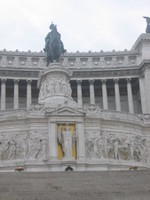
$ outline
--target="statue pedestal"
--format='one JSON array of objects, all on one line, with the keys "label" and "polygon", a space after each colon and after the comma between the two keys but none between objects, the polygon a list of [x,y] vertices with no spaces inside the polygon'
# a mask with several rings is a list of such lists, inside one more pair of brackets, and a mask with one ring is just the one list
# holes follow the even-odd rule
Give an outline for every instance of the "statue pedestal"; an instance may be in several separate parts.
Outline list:
[{"label": "statue pedestal", "polygon": [[38,82],[38,88],[40,89],[38,102],[40,103],[38,104],[43,104],[47,107],[52,107],[54,108],[59,106],[60,104],[62,107],[63,103],[65,106],[66,104],[72,107],[77,107],[76,102],[74,102],[71,96],[72,91],[69,83],[72,73],[62,65],[59,63],[52,63],[49,67],[44,69],[40,74]]}]

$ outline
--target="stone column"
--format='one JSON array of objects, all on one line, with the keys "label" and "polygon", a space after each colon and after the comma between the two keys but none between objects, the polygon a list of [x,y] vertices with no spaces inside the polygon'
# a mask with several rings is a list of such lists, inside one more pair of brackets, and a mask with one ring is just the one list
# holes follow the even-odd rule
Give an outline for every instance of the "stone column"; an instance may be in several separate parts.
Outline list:
[{"label": "stone column", "polygon": [[31,105],[32,101],[32,95],[31,84],[32,80],[27,80],[27,108]]},{"label": "stone column", "polygon": [[77,159],[80,160],[84,160],[85,158],[85,143],[84,134],[84,130],[83,123],[82,122],[78,122],[77,125]]},{"label": "stone column", "polygon": [[82,90],[81,83],[82,81],[81,80],[77,80],[77,93],[78,103],[78,107],[81,108],[82,108]]},{"label": "stone column", "polygon": [[49,118],[48,127],[49,143],[49,147],[48,154],[49,160],[54,161],[58,160],[58,156],[57,141],[57,135],[56,128],[56,124],[55,122],[51,122]]},{"label": "stone column", "polygon": [[150,114],[150,71],[149,67],[150,69],[150,65],[148,65],[145,70],[144,77],[144,83],[145,91],[146,103],[147,109],[146,114]]},{"label": "stone column", "polygon": [[94,80],[89,80],[90,84],[90,104],[95,104],[95,97],[94,84]]},{"label": "stone column", "polygon": [[146,114],[147,113],[147,109],[146,98],[145,91],[144,78],[142,77],[140,77],[139,80],[140,95],[141,100],[142,114]]},{"label": "stone column", "polygon": [[132,93],[131,80],[129,77],[127,80],[127,89],[128,99],[129,113],[134,114],[134,110],[133,99]]},{"label": "stone column", "polygon": [[103,103],[103,109],[106,110],[108,109],[108,102],[107,93],[106,80],[101,80],[102,82],[102,89]]},{"label": "stone column", "polygon": [[6,108],[6,79],[1,79],[1,110],[5,110]]},{"label": "stone column", "polygon": [[115,96],[116,108],[117,111],[121,111],[120,97],[119,85],[118,80],[119,79],[114,79],[115,92]]},{"label": "stone column", "polygon": [[14,109],[18,109],[19,107],[19,88],[18,83],[19,85],[19,81],[20,80],[16,79],[14,81]]}]

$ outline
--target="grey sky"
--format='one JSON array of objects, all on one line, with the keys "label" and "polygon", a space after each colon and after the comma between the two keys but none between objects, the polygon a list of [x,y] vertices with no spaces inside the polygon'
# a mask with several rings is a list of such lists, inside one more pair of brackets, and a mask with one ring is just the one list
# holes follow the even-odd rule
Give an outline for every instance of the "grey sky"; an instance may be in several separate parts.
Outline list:
[{"label": "grey sky", "polygon": [[49,26],[52,20],[57,25],[57,29],[61,34],[64,45],[68,52],[74,52],[78,51],[82,52],[93,51],[105,51],[130,49],[140,34],[145,32],[146,23],[142,16],[150,16],[150,0],[0,0],[0,36],[1,40],[0,45],[0,50],[6,49],[13,51],[17,49],[21,51],[41,51],[44,46],[44,39],[49,31]]}]

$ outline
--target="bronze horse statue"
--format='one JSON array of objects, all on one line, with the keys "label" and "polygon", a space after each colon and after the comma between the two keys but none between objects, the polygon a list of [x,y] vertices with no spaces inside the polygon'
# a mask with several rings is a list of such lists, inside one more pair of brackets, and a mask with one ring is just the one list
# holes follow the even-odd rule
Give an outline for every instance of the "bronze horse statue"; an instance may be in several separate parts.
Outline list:
[{"label": "bronze horse statue", "polygon": [[53,22],[50,26],[51,32],[49,32],[45,39],[46,44],[44,50],[46,52],[47,66],[48,68],[49,63],[53,63],[54,61],[59,62],[59,59],[60,55],[66,51],[64,48],[63,44],[61,40],[61,35],[57,31],[56,25],[53,24]]}]

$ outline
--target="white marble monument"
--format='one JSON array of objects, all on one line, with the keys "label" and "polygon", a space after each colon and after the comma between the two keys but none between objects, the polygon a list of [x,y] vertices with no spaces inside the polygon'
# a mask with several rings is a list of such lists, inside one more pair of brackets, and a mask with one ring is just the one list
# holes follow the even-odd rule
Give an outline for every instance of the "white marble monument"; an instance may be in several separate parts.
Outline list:
[{"label": "white marble monument", "polygon": [[86,53],[67,53],[60,59],[60,63],[53,63],[46,68],[45,57],[45,53],[17,52],[0,51],[0,77],[1,81],[0,94],[0,103],[1,107],[0,116],[0,171],[14,171],[17,166],[22,166],[25,171],[64,171],[67,166],[71,166],[75,171],[102,170],[128,170],[134,166],[138,169],[150,169],[150,64],[150,34],[141,34],[130,51]]}]

